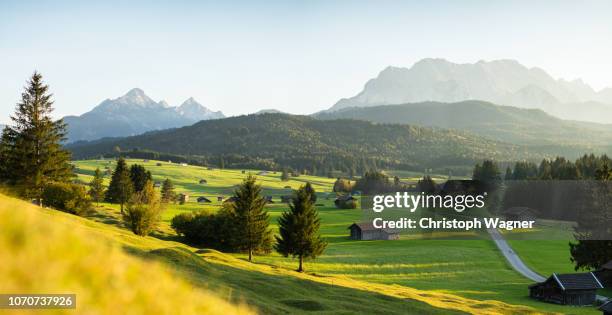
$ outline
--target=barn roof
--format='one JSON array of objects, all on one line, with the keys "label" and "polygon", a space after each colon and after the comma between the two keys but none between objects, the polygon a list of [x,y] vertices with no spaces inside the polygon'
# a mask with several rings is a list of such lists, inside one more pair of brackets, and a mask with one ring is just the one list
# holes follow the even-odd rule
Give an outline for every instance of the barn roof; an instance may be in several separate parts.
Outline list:
[{"label": "barn roof", "polygon": [[399,233],[399,231],[397,231],[390,229],[381,229],[374,227],[372,223],[370,222],[362,222],[358,223],[354,223],[350,226],[347,228],[350,229],[354,226],[358,227],[361,231],[365,231],[382,230],[390,234]]},{"label": "barn roof", "polygon": [[603,304],[599,309],[600,310],[604,312],[612,312],[612,300]]},{"label": "barn roof", "polygon": [[609,261],[603,265],[601,267],[602,270],[612,270],[612,260]]},{"label": "barn roof", "polygon": [[557,274],[553,273],[552,277],[560,286],[564,290],[581,290],[602,289],[603,287],[600,281],[596,277],[593,273],[589,272],[587,273],[561,274]]}]

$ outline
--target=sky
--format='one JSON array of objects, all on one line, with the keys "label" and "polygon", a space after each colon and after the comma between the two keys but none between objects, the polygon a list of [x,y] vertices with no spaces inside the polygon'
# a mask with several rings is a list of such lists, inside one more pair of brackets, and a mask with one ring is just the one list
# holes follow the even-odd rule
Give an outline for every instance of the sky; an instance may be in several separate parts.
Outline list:
[{"label": "sky", "polygon": [[596,89],[612,86],[612,1],[283,1],[19,1],[1,0],[0,5],[0,123],[7,123],[28,77],[36,70],[42,73],[55,97],[56,117],[83,114],[106,99],[119,97],[134,87],[142,88],[151,98],[178,105],[191,96],[212,110],[221,110],[227,115],[247,114],[269,107],[292,113],[306,114],[329,108],[341,98],[356,95],[368,81],[389,65],[408,67],[422,58],[442,58],[459,63],[471,63],[481,60],[514,59],[529,67],[540,67],[556,78],[572,79],[581,78]]}]

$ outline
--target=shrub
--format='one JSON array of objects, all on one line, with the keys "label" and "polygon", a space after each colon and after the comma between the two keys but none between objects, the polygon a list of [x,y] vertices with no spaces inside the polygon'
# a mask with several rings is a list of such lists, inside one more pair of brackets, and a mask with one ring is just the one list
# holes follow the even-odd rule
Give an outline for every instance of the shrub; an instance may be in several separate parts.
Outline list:
[{"label": "shrub", "polygon": [[136,235],[145,236],[149,234],[157,225],[160,219],[160,215],[162,210],[161,200],[157,193],[154,189],[151,181],[147,181],[142,191],[134,194],[132,196],[129,200],[123,217],[125,222]]},{"label": "shrub", "polygon": [[236,233],[232,219],[232,215],[231,211],[228,207],[224,207],[214,214],[204,210],[194,213],[183,213],[174,217],[171,222],[171,227],[175,230],[177,234],[184,237],[186,241],[193,244],[222,250],[237,251]]},{"label": "shrub", "polygon": [[65,183],[55,182],[46,185],[43,191],[42,197],[44,205],[50,207],[73,214],[79,215],[83,215],[91,210],[91,200],[84,186],[72,183]]},{"label": "shrub", "polygon": [[352,199],[345,200],[340,198],[341,199],[337,199],[335,202],[336,207],[340,209],[355,209],[357,208],[357,204],[356,200]]}]

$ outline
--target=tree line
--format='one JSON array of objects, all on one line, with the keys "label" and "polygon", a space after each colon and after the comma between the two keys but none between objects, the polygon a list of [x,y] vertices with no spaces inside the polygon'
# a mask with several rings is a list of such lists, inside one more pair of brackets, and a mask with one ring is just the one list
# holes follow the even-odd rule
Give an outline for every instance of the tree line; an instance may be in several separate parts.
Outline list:
[{"label": "tree line", "polygon": [[319,232],[320,220],[315,206],[316,198],[316,193],[309,182],[294,192],[289,206],[289,210],[284,212],[278,220],[279,230],[279,235],[273,235],[269,225],[269,215],[265,208],[267,201],[262,194],[261,185],[257,184],[255,177],[249,175],[235,191],[232,200],[224,203],[221,209],[215,213],[204,211],[185,213],[179,214],[172,219],[171,225],[173,229],[187,241],[197,245],[210,247],[226,251],[243,252],[248,253],[248,260],[252,261],[255,254],[265,255],[274,250],[286,257],[291,256],[299,259],[298,271],[303,271],[303,261],[307,258],[313,259],[322,254],[327,244],[321,237]]}]

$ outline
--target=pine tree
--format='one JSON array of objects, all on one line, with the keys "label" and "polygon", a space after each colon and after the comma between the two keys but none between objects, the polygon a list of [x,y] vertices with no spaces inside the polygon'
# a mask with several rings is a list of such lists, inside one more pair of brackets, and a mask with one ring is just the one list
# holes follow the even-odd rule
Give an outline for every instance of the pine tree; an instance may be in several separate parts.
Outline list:
[{"label": "pine tree", "polygon": [[133,184],[130,177],[130,173],[124,159],[121,157],[117,160],[117,164],[113,173],[108,189],[106,193],[106,201],[113,203],[119,203],[121,206],[121,213],[123,214],[124,205],[130,198],[133,192]]},{"label": "pine tree", "polygon": [[161,198],[163,203],[165,203],[174,202],[176,199],[176,195],[172,181],[169,179],[165,179],[165,180],[162,185],[161,194]]},{"label": "pine tree", "polygon": [[150,172],[145,169],[142,165],[137,164],[133,164],[130,168],[130,178],[133,184],[134,192],[138,192],[142,191],[145,185],[148,181],[152,181],[152,176]]},{"label": "pine tree", "polygon": [[92,180],[89,185],[90,185],[89,195],[90,195],[92,200],[99,204],[102,200],[103,202],[105,193],[103,183],[103,176],[99,168],[96,168],[93,179]]},{"label": "pine tree", "polygon": [[7,126],[3,132],[2,143],[3,158],[2,163],[2,176],[11,184],[17,185],[21,193],[28,198],[35,198],[40,202],[42,191],[46,184],[53,182],[67,182],[73,177],[72,168],[70,164],[70,153],[62,148],[61,142],[65,140],[66,132],[66,126],[62,119],[54,121],[51,116],[53,108],[52,94],[48,93],[48,86],[43,83],[42,76],[36,71],[27,84],[13,116],[11,116],[12,126]]},{"label": "pine tree", "polygon": [[315,258],[322,254],[326,247],[327,243],[321,239],[319,231],[320,225],[320,219],[312,201],[312,193],[303,185],[295,194],[290,205],[290,210],[282,214],[278,221],[280,237],[275,235],[276,241],[275,250],[286,257],[290,256],[299,258],[299,266],[297,271],[303,272],[303,258]]},{"label": "pine tree", "polygon": [[510,167],[507,167],[506,170],[504,178],[504,180],[512,180],[512,171]]},{"label": "pine tree", "polygon": [[272,233],[269,227],[269,216],[265,208],[266,201],[261,194],[261,186],[257,184],[255,177],[249,175],[237,189],[234,194],[235,200],[230,206],[235,215],[235,222],[234,226],[237,231],[237,245],[240,249],[248,252],[248,260],[252,261],[253,252],[269,252],[272,244]]},{"label": "pine tree", "polygon": [[289,176],[288,171],[285,167],[285,169],[283,169],[281,176],[281,180],[283,181],[287,181],[289,180]]}]

